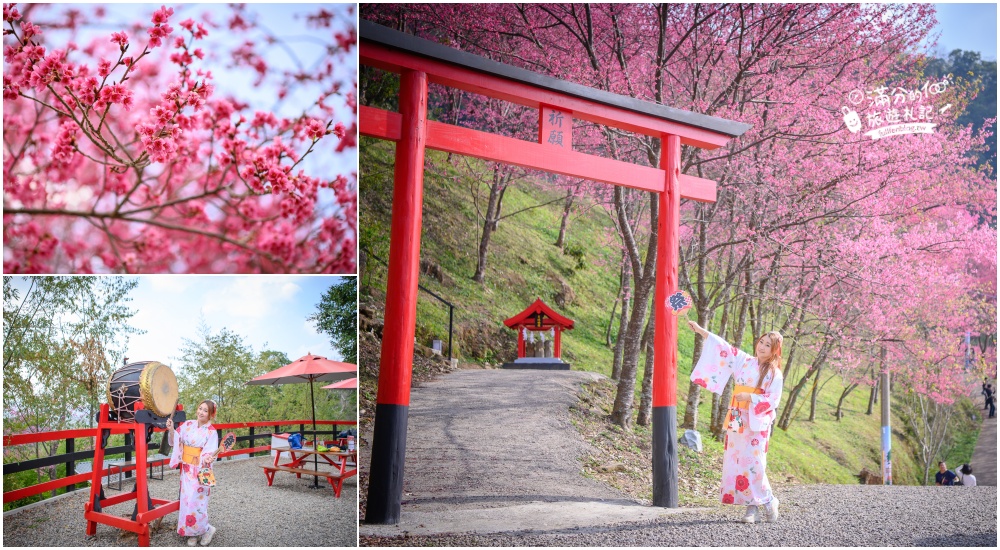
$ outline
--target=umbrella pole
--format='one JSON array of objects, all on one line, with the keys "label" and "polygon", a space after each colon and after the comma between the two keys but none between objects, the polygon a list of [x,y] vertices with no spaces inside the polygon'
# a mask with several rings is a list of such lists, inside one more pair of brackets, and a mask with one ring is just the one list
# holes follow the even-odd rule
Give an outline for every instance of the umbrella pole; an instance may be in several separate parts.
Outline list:
[{"label": "umbrella pole", "polygon": [[[318,452],[318,437],[316,424],[315,401],[314,402],[313,378],[310,378],[310,393],[312,409],[312,424],[314,435],[314,444],[313,448],[315,452]],[[318,455],[313,455],[314,465],[314,471],[318,474]],[[313,489],[319,489],[318,481],[318,475],[314,476],[314,482]]]}]

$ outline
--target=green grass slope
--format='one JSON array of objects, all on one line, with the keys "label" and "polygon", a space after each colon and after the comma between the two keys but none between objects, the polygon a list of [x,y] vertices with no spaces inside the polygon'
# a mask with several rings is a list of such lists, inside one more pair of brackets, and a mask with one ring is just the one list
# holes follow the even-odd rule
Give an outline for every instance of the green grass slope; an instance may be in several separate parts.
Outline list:
[{"label": "green grass slope", "polygon": [[[453,169],[442,152],[428,151],[425,174],[421,260],[440,266],[441,278],[421,273],[420,284],[455,305],[455,354],[464,361],[495,364],[516,357],[516,335],[501,323],[540,297],[562,314],[575,320],[575,329],[563,335],[563,356],[575,369],[610,374],[613,356],[604,339],[618,287],[620,252],[604,244],[613,227],[606,213],[599,207],[573,212],[567,236],[567,244],[581,246],[584,256],[580,262],[556,248],[562,202],[558,201],[502,220],[491,241],[484,285],[470,280],[475,270],[481,225],[473,200],[478,187],[483,210],[488,196],[487,186],[471,184],[465,171]],[[880,471],[880,419],[877,406],[874,415],[866,415],[868,388],[859,388],[848,397],[844,405],[845,417],[838,421],[833,414],[843,385],[837,377],[826,383],[818,397],[816,420],[809,423],[808,395],[804,391],[798,402],[803,405],[788,431],[776,430],[769,454],[769,470],[800,482],[855,483],[862,467]],[[360,158],[361,184],[361,246],[387,261],[391,211],[394,144],[388,142],[363,138]],[[448,308],[422,291],[418,300],[416,342],[429,347],[432,339],[448,340]],[[916,484],[923,473],[915,460],[900,419],[894,416],[894,479],[897,484]],[[558,199],[558,191],[545,191],[530,182],[514,182],[503,199],[503,212],[512,212]],[[678,417],[683,419],[693,346],[693,332],[683,327],[679,336]],[[369,258],[361,284],[385,289],[385,266]],[[703,392],[699,410],[699,427],[704,430],[710,416],[710,394]],[[565,284],[575,297],[564,308],[556,305],[555,296]],[[721,444],[702,434],[709,455],[721,454]],[[958,440],[975,442],[974,426]],[[953,462],[966,452],[959,448]],[[796,380],[785,380],[789,390]]]}]

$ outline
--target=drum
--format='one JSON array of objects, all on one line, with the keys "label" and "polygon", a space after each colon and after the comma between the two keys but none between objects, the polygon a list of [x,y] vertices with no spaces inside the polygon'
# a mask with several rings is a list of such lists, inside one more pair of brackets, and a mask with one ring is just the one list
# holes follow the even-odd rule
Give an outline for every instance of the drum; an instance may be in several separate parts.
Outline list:
[{"label": "drum", "polygon": [[166,417],[174,411],[178,397],[178,388],[175,375],[169,367],[157,361],[148,361],[129,364],[113,373],[108,384],[108,403],[120,421],[135,421],[135,404],[141,401],[146,409],[161,417]]}]

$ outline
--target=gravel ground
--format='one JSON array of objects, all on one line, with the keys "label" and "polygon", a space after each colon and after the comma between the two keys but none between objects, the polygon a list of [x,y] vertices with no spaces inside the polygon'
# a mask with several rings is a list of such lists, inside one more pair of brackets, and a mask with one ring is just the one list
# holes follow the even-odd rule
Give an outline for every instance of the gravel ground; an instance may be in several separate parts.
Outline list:
[{"label": "gravel ground", "polygon": [[[218,529],[211,546],[345,546],[354,547],[357,543],[357,476],[346,479],[340,499],[335,498],[328,482],[321,480],[320,490],[311,489],[312,481],[287,473],[277,472],[273,486],[268,487],[261,466],[273,462],[270,457],[218,462],[215,469],[218,482],[209,505],[210,522]],[[85,534],[84,506],[91,491],[87,488],[28,508],[5,513],[3,521],[3,546],[136,546],[137,537],[109,526],[98,524],[96,537],[88,538]],[[180,546],[186,541],[176,535],[177,513],[167,514],[160,528],[151,535],[151,546]],[[164,480],[150,480],[149,487],[154,498],[173,499],[177,497],[178,480],[176,471],[167,470]],[[133,501],[106,508],[108,512],[124,516],[131,516]],[[124,488],[129,492],[133,486],[127,478]],[[119,494],[116,490],[106,491],[106,497]]]},{"label": "gravel ground", "polygon": [[687,511],[648,522],[538,533],[508,533],[423,537],[362,537],[362,546],[588,546],[592,547],[625,546],[730,546],[739,548],[761,546],[997,546],[997,487],[947,487],[807,485],[791,487],[780,493],[780,517],[778,523],[746,525],[736,522],[742,515],[742,507],[728,507],[722,510]]},{"label": "gravel ground", "polygon": [[[687,509],[641,522],[637,516],[587,518],[578,513],[596,499],[621,503],[630,499],[599,481],[582,476],[580,459],[589,446],[570,424],[569,407],[577,403],[579,385],[597,375],[575,371],[471,370],[450,373],[414,389],[409,418],[401,524],[360,526],[362,546],[651,546],[997,546],[997,487],[940,487],[833,485],[775,485],[782,505],[779,523],[750,525],[738,523],[744,508],[718,505],[708,509]],[[491,521],[472,524],[448,518],[485,517]],[[534,516],[524,519],[522,511],[530,504]],[[555,528],[544,525],[574,525]]]}]

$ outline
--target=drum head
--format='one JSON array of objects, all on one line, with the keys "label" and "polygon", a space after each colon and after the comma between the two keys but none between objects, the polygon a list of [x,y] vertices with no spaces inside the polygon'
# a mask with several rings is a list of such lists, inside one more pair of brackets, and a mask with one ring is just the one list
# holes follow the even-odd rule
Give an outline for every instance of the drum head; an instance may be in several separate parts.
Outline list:
[{"label": "drum head", "polygon": [[159,362],[150,362],[143,371],[140,381],[140,389],[143,396],[143,403],[158,416],[167,416],[172,413],[176,405],[178,397],[178,388],[175,375],[169,367]]}]

